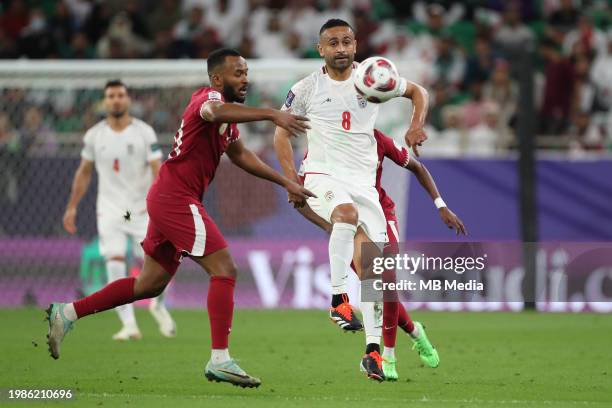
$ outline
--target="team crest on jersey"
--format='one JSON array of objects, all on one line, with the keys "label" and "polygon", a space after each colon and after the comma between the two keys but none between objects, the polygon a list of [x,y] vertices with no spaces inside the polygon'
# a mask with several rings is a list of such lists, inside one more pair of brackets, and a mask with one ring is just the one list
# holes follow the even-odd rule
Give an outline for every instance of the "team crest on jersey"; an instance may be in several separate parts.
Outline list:
[{"label": "team crest on jersey", "polygon": [[220,101],[222,100],[221,93],[220,93],[217,91],[210,91],[208,94],[208,100],[213,100]]},{"label": "team crest on jersey", "polygon": [[356,95],[360,108],[366,108],[367,106],[367,100],[364,98],[359,94]]},{"label": "team crest on jersey", "polygon": [[295,94],[290,90],[287,95],[285,103],[285,105],[287,108],[291,107],[293,101],[295,97]]},{"label": "team crest on jersey", "polygon": [[334,193],[332,191],[328,191],[324,194],[324,198],[328,201],[330,201],[334,199]]}]

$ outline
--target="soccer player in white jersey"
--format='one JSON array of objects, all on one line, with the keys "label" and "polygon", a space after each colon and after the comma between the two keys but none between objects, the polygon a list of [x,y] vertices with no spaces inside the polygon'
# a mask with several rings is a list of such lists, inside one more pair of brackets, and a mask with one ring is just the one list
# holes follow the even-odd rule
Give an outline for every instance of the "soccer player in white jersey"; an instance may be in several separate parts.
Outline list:
[{"label": "soccer player in white jersey", "polygon": [[[320,54],[325,60],[325,66],[295,84],[288,93],[283,109],[309,118],[311,127],[306,134],[308,141],[308,155],[304,162],[305,172],[304,186],[318,196],[308,199],[308,204],[316,214],[333,225],[329,243],[329,252],[332,292],[331,319],[345,331],[361,330],[365,325],[366,339],[366,351],[361,362],[361,368],[369,377],[380,381],[384,379],[379,347],[382,331],[382,302],[360,302],[364,325],[355,316],[347,295],[347,272],[352,259],[362,280],[360,247],[354,248],[356,233],[364,242],[387,243],[386,223],[375,186],[378,156],[374,128],[379,106],[368,102],[358,94],[353,85],[354,59],[357,45],[352,27],[343,20],[331,19],[321,27],[318,48]],[[409,97],[413,103],[412,121],[405,137],[406,142],[418,157],[418,146],[427,138],[423,130],[428,106],[428,97],[424,88],[402,78],[396,88],[397,96]],[[298,180],[289,133],[277,127],[275,134],[275,147],[279,161],[286,176],[293,180]],[[370,284],[362,281],[362,286]]]},{"label": "soccer player in white jersey", "polygon": [[[106,262],[106,269],[109,282],[127,277],[127,268],[125,256],[127,251],[128,239],[131,239],[135,255],[139,258],[143,257],[140,243],[146,235],[148,216],[146,210],[146,194],[153,179],[159,171],[162,155],[154,130],[146,123],[129,115],[130,98],[127,87],[119,80],[108,81],[104,88],[104,105],[107,112],[107,117],[88,130],[85,135],[80,164],[75,174],[69,199],[63,219],[64,228],[71,234],[76,234],[77,207],[88,188],[94,167],[98,176],[98,189],[96,209],[100,251]],[[136,321],[132,303],[115,308],[123,326],[112,338],[116,340],[140,339],[142,336]],[[173,337],[176,332],[176,327],[160,296],[151,300],[149,309],[159,326],[160,332],[167,337]]]}]

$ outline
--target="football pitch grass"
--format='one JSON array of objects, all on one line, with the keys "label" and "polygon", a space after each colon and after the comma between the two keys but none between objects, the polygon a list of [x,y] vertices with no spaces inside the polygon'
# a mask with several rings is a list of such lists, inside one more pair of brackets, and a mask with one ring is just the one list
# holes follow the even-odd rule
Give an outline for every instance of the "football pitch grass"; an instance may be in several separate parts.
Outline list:
[{"label": "football pitch grass", "polygon": [[78,322],[63,344],[61,358],[56,361],[49,357],[45,340],[47,328],[42,309],[2,309],[0,313],[2,325],[0,387],[26,389],[72,389],[76,396],[74,401],[9,403],[3,396],[0,406],[32,406],[153,407],[336,407],[524,407],[612,407],[612,316],[588,314],[486,313],[448,313],[414,312],[412,316],[426,324],[429,336],[440,353],[441,363],[437,370],[423,367],[406,336],[399,331],[396,351],[400,381],[377,383],[366,378],[358,368],[364,345],[364,334],[344,334],[329,322],[324,311],[236,311],[231,341],[231,353],[247,372],[260,377],[264,383],[257,389],[242,389],[228,384],[208,382],[202,374],[209,355],[209,330],[206,311],[172,311],[179,327],[176,339],[165,339],[160,336],[152,319],[144,309],[136,313],[144,338],[139,341],[117,344],[110,337],[120,326],[114,311],[93,316]]}]

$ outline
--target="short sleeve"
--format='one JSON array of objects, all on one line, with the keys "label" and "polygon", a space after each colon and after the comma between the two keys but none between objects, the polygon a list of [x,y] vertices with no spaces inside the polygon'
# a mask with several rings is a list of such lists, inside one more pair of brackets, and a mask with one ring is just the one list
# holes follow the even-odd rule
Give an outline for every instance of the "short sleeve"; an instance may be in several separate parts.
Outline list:
[{"label": "short sleeve", "polygon": [[207,103],[212,102],[214,101],[223,103],[224,99],[221,93],[213,89],[210,89],[204,93],[203,94],[200,100],[199,115],[202,119],[203,117],[203,110]]},{"label": "short sleeve", "polygon": [[230,124],[230,132],[228,141],[231,143],[235,142],[240,139],[240,132],[238,127],[235,123],[231,123],[233,124]]},{"label": "short sleeve", "polygon": [[94,137],[94,133],[90,130],[85,133],[84,139],[84,144],[83,148],[81,152],[81,157],[84,159],[92,162],[95,161],[95,148],[94,144],[95,142]]},{"label": "short sleeve", "polygon": [[377,142],[383,146],[384,156],[390,159],[400,166],[405,167],[407,166],[410,160],[410,156],[407,149],[399,145],[391,138],[387,136],[378,130],[375,129],[374,132]]},{"label": "short sleeve", "polygon": [[312,75],[305,78],[295,84],[288,93],[285,102],[281,108],[281,110],[290,112],[297,115],[305,116],[308,111],[311,97],[314,90],[314,79]]},{"label": "short sleeve", "polygon": [[158,142],[156,134],[153,128],[147,125],[144,133],[145,137],[146,153],[147,163],[156,160],[160,160],[162,157],[162,151],[160,146]]}]

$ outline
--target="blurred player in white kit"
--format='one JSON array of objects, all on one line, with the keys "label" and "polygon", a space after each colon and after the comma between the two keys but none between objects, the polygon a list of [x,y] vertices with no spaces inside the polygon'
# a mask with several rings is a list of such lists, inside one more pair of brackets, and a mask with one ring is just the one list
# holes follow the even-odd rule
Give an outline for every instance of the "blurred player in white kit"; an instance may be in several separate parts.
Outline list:
[{"label": "blurred player in white kit", "polygon": [[[69,199],[63,219],[64,228],[71,234],[76,234],[76,218],[78,205],[88,189],[94,167],[98,176],[98,189],[96,208],[98,233],[100,240],[100,252],[105,259],[108,282],[127,277],[126,253],[128,246],[128,239],[132,239],[133,254],[142,260],[144,254],[140,245],[146,234],[148,221],[146,206],[146,197],[150,184],[157,174],[161,165],[162,152],[158,144],[156,134],[150,125],[129,115],[130,99],[126,85],[117,79],[106,83],[104,90],[104,106],[108,114],[106,118],[95,125],[86,132],[81,157],[81,162],[75,174]],[[115,308],[123,325],[122,329],[113,336],[113,340],[134,340],[142,337],[136,321],[132,303]],[[158,324],[161,334],[167,337],[174,337],[176,333],[176,325],[166,308],[161,297],[152,299],[148,308]]]}]

